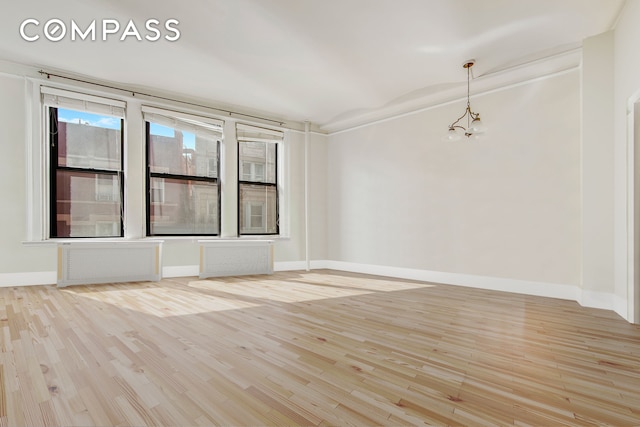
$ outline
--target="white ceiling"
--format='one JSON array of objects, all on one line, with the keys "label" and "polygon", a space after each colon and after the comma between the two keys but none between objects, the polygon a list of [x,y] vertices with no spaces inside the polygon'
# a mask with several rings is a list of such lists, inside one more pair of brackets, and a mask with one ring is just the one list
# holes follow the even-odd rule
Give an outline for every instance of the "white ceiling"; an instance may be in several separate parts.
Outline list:
[{"label": "white ceiling", "polygon": [[[164,91],[214,103],[265,112],[271,116],[296,121],[309,121],[329,129],[332,123],[457,86],[466,85],[466,72],[461,66],[467,59],[476,58],[475,77],[518,64],[579,47],[583,39],[611,29],[625,0],[186,0],[180,1],[126,0],[25,0],[11,2],[4,0],[0,21],[0,59],[52,70],[60,70],[118,84]],[[84,28],[93,20],[116,19],[124,25],[132,18],[144,37],[146,19],[178,19],[181,36],[177,41],[140,42],[131,37],[122,42],[114,35],[107,41],[70,41],[68,37],[55,43],[42,38],[34,42],[26,42],[19,35],[19,27],[25,18],[37,18],[42,26],[49,19],[58,18],[70,25],[71,19]],[[30,34],[39,33],[32,25]]]}]

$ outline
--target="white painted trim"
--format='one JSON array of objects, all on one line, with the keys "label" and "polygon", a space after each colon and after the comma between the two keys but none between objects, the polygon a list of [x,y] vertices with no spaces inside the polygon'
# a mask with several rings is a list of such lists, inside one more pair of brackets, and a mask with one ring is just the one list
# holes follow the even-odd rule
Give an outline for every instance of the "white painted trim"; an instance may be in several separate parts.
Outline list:
[{"label": "white painted trim", "polygon": [[[276,146],[277,152],[277,159],[278,163],[277,168],[278,173],[277,182],[278,188],[277,188],[279,208],[278,207],[279,217],[279,235],[284,237],[291,238],[291,171],[292,167],[291,162],[291,144],[290,140],[287,136],[289,132],[285,130],[283,138]],[[237,174],[241,173],[238,167]],[[241,196],[238,193],[238,198]],[[238,175],[236,178],[239,179]]]},{"label": "white painted trim", "polygon": [[[170,109],[151,106],[143,103],[140,107],[144,119],[145,113],[162,116],[162,118],[177,119],[181,120],[194,121],[198,122],[198,124],[202,123],[216,127],[222,128],[224,125],[224,120],[200,114],[187,113]],[[215,129],[215,132],[222,134],[222,130]]]},{"label": "white painted trim", "polygon": [[25,104],[25,140],[26,206],[26,241],[42,241],[48,233],[48,223],[45,208],[48,204],[48,192],[44,190],[49,179],[46,175],[48,156],[46,135],[46,127],[47,116],[43,114],[43,108],[40,101],[40,86],[25,76],[24,84]]},{"label": "white painted trim", "polygon": [[617,313],[630,322],[636,321],[633,314],[634,312],[633,306],[635,285],[635,267],[634,263],[636,247],[635,242],[635,230],[636,226],[635,215],[635,205],[636,201],[635,190],[635,151],[634,126],[634,103],[632,103],[630,110],[627,114],[627,143],[625,155],[626,155],[626,188],[627,192],[626,197],[626,228],[625,232],[626,244],[621,255],[626,263],[626,275],[624,278],[627,299],[624,304]]},{"label": "white painted trim", "polygon": [[[109,98],[101,96],[90,95],[82,92],[70,91],[53,87],[41,85],[40,88],[40,93],[43,95],[51,95],[53,99],[46,97],[41,101],[44,105],[49,106],[58,107],[61,102],[64,106],[68,104],[69,101],[84,101],[96,104],[103,105],[110,107],[115,107],[123,111],[118,111],[118,115],[113,115],[124,120],[124,110],[126,107],[126,102],[122,100]],[[91,108],[83,110],[85,111],[100,114],[105,114],[101,111],[93,111]],[[55,98],[57,97],[64,98],[59,100]],[[68,102],[66,104],[63,103],[63,100]],[[78,106],[72,107],[78,109]]]},{"label": "white painted trim", "polygon": [[637,319],[632,319],[632,313],[628,313],[628,304],[627,300],[619,296],[614,294],[612,295],[613,305],[612,310],[630,323],[637,323]]},{"label": "white painted trim", "polygon": [[[30,241],[22,241],[21,244],[27,246],[39,247],[55,246],[65,244],[75,244],[79,243],[83,244],[90,243],[98,245],[122,245],[156,243],[163,243],[167,240],[169,240],[174,236],[161,236],[163,237],[141,238],[111,237],[81,238],[54,238]],[[188,238],[176,241],[183,241],[195,242],[200,238],[196,236],[189,236]]]},{"label": "white painted trim", "polygon": [[287,262],[274,262],[274,271],[291,271],[306,270],[306,261],[289,261]]},{"label": "white painted trim", "polygon": [[[390,121],[392,121],[449,105],[466,101],[466,95],[463,97],[459,96],[455,99],[441,100],[436,100],[431,104],[404,112],[393,114],[389,113],[386,117],[381,112],[376,117],[372,117],[369,121],[361,120],[362,123],[356,121],[359,117],[353,118],[354,124],[351,126],[347,126],[333,130],[329,129],[328,125],[324,126],[328,131],[328,136],[330,136],[353,131]],[[580,65],[576,65],[575,67],[536,77],[527,80],[496,87],[492,87],[486,90],[477,92],[470,96],[472,100],[480,97],[534,83],[548,79],[565,75],[580,70]],[[388,108],[381,111],[387,111]]]},{"label": "white painted trim", "polygon": [[[567,74],[580,69],[582,57],[582,48],[576,48],[568,51],[505,69],[490,72],[473,79],[474,90],[471,99]],[[466,85],[459,84],[459,86],[422,97],[396,104],[362,113],[355,116],[336,121],[320,124],[320,128],[330,136],[413,115],[454,103],[466,101]]]},{"label": "white painted trim", "polygon": [[626,9],[629,2],[629,0],[624,0],[624,1],[620,7],[617,14],[612,23],[610,26],[610,30],[614,30],[617,28],[618,24],[624,13]]},{"label": "white painted trim", "polygon": [[626,261],[626,275],[625,279],[626,287],[626,300],[618,297],[616,300],[616,312],[628,321],[632,323],[640,323],[640,319],[637,316],[638,309],[636,306],[638,299],[636,281],[637,274],[635,261],[637,257],[638,248],[636,243],[638,234],[638,228],[636,206],[637,198],[636,194],[638,190],[636,187],[636,140],[638,137],[635,132],[636,126],[636,113],[637,105],[640,101],[640,90],[632,95],[628,100],[627,111],[627,138],[626,161],[627,165],[626,172],[627,197],[626,204],[627,209],[626,214],[626,244],[625,251],[622,255]]},{"label": "white painted trim", "polygon": [[199,275],[199,265],[187,265],[185,266],[164,266],[162,269],[162,277],[165,278],[186,277],[197,276]]},{"label": "white painted trim", "polygon": [[[189,265],[185,266],[167,266],[163,267],[163,278],[183,277],[198,276],[199,274],[199,265]],[[288,261],[284,262],[274,262],[274,271],[293,271],[304,270],[306,269],[306,265],[305,261]],[[322,267],[314,267],[317,268],[324,268]]]},{"label": "white painted trim", "polygon": [[324,260],[312,260],[311,263],[311,269],[327,269],[330,267],[328,266],[330,261]]},{"label": "white painted trim", "polygon": [[[136,100],[142,101],[147,105],[162,108],[176,109],[194,114],[202,114],[224,121],[234,122],[239,121],[257,126],[276,128],[300,133],[304,133],[304,123],[298,121],[272,117],[267,112],[245,109],[240,106],[231,106],[233,112],[229,110],[230,105],[224,105],[213,102],[208,103],[196,98],[188,96],[178,97],[173,93],[164,91],[160,88],[145,90],[139,87],[132,87],[125,84],[116,84],[112,87],[112,82],[91,78],[68,71],[60,70],[61,79],[52,74],[58,74],[56,70],[48,70],[52,73],[49,77],[40,74],[41,68],[15,62],[0,59],[0,76],[21,79],[25,77],[32,81],[49,86],[74,91],[80,90],[85,93],[92,93],[98,96],[111,96],[115,99],[127,101]],[[314,125],[314,131],[324,135],[318,127]]]},{"label": "white painted trim", "polygon": [[[625,299],[611,293],[587,291],[582,290],[577,285],[559,284],[484,276],[394,267],[326,260],[312,260],[311,265],[312,270],[327,269],[436,283],[468,287],[575,301],[585,307],[615,311],[623,318],[627,308],[627,303]],[[55,284],[57,277],[57,272],[48,272],[0,274],[0,287]],[[184,266],[166,266],[162,268],[162,278],[188,277],[199,276],[199,265],[188,265]],[[306,271],[306,260],[278,262],[274,263],[274,271]]]},{"label": "white painted trim", "polygon": [[309,135],[310,123],[305,121],[304,148],[304,225],[305,229],[304,233],[305,243],[305,261],[306,263],[305,268],[308,272],[310,269],[310,223],[309,200]]},{"label": "white painted trim", "polygon": [[614,310],[615,304],[615,295],[611,293],[600,292],[587,290],[580,290],[580,300],[578,301],[583,307],[597,308],[609,310]]},{"label": "white painted trim", "polygon": [[39,285],[54,285],[57,280],[57,271],[44,271],[46,272],[12,273],[4,273],[0,274],[0,287],[26,286]]},{"label": "white painted trim", "polygon": [[[294,261],[280,262],[276,262],[274,266],[274,271],[302,271],[307,270],[307,260],[303,261]],[[328,265],[329,261],[321,260],[312,260],[309,262],[310,270],[325,269],[330,268],[326,265]]]},{"label": "white painted trim", "polygon": [[547,297],[578,301],[579,291],[578,286],[503,278],[423,270],[394,267],[352,263],[337,261],[327,261],[327,267],[330,269],[383,276],[461,286]]},{"label": "white painted trim", "polygon": [[515,279],[453,273],[354,263],[327,260],[312,262],[313,269],[319,269],[324,268],[329,269],[421,281],[499,291],[576,301],[579,304],[585,307],[610,310],[615,312],[626,319],[623,314],[626,310],[626,300],[611,293],[584,291],[576,285],[530,281]]},{"label": "white painted trim", "polygon": [[212,246],[250,246],[269,245],[273,244],[275,240],[271,238],[256,238],[247,236],[247,238],[228,239],[222,238],[215,238],[211,239],[207,238],[203,239],[198,239],[196,243],[202,244],[206,244]]}]

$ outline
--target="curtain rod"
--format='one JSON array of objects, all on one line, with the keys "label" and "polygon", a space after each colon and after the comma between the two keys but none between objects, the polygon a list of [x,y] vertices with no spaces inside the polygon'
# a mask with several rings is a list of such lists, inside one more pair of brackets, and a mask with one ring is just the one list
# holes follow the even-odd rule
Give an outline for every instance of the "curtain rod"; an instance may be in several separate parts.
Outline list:
[{"label": "curtain rod", "polygon": [[38,73],[42,75],[46,75],[47,79],[54,77],[92,85],[121,91],[129,93],[133,96],[140,95],[166,101],[176,102],[192,106],[194,106],[227,113],[229,116],[233,115],[246,117],[278,124],[281,128],[284,124],[283,122],[253,115],[241,113],[191,102],[173,99],[171,98],[155,95],[137,91],[130,90],[118,87],[89,81],[80,79],[39,70]]}]

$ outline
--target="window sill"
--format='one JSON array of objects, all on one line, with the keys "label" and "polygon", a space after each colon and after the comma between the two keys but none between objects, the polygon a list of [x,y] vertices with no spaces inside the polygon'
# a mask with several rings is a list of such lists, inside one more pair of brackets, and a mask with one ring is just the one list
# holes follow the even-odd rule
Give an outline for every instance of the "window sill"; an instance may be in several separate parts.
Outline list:
[{"label": "window sill", "polygon": [[203,241],[216,242],[230,242],[263,241],[269,241],[273,242],[280,241],[290,241],[290,236],[269,235],[261,236],[255,235],[257,236],[243,236],[239,237],[235,236],[171,236],[162,237],[164,236],[153,237],[151,236],[144,239],[145,240],[161,240],[166,243],[170,243],[174,242],[179,243],[198,243]]},{"label": "window sill", "polygon": [[153,236],[138,238],[76,238],[62,239],[58,238],[52,239],[27,241],[23,241],[21,245],[28,246],[56,246],[60,244],[70,243],[106,243],[113,244],[142,243],[149,242],[170,243],[198,243],[202,241],[223,242],[269,241],[274,242],[291,240],[290,236],[274,235],[258,235],[252,236],[227,236],[223,237],[219,236]]},{"label": "window sill", "polygon": [[107,244],[118,244],[141,243],[155,242],[162,243],[164,239],[153,239],[155,240],[144,239],[111,238],[74,238],[64,239],[56,238],[54,239],[27,241],[23,241],[21,245],[30,246],[56,246],[62,244],[71,244],[84,243],[99,244],[103,243]]}]

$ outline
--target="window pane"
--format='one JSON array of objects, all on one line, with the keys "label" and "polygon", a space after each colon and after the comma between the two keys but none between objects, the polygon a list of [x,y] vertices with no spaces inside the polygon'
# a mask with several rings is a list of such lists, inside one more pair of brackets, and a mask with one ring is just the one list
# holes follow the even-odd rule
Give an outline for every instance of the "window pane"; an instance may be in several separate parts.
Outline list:
[{"label": "window pane", "polygon": [[152,178],[150,182],[151,187],[150,192],[150,203],[164,203],[164,184],[165,180],[160,178]]},{"label": "window pane", "polygon": [[119,176],[115,175],[84,172],[57,170],[56,177],[56,237],[114,237],[121,236],[121,197]]},{"label": "window pane", "polygon": [[172,234],[189,235],[199,235],[218,234],[218,187],[216,183],[185,180],[158,178],[151,177],[150,187],[157,193],[152,196],[150,209],[150,235]]},{"label": "window pane", "polygon": [[59,108],[58,113],[58,165],[62,166],[92,169],[100,169],[117,171],[121,170],[121,144],[122,126],[121,119],[113,117]]},{"label": "window pane", "polygon": [[240,234],[276,234],[278,231],[277,208],[277,194],[275,186],[265,186],[245,184],[240,184]]},{"label": "window pane", "polygon": [[255,182],[276,183],[276,143],[268,142],[241,141],[239,144],[240,168],[241,168],[240,174],[242,180]]},{"label": "window pane", "polygon": [[149,164],[151,173],[162,173],[178,175],[210,177],[217,177],[218,155],[218,142],[192,133],[171,128],[153,123],[149,123]]},{"label": "window pane", "polygon": [[261,228],[265,226],[265,214],[264,210],[265,206],[261,203],[255,204],[257,203],[251,203],[248,205],[250,208],[250,228]]}]

